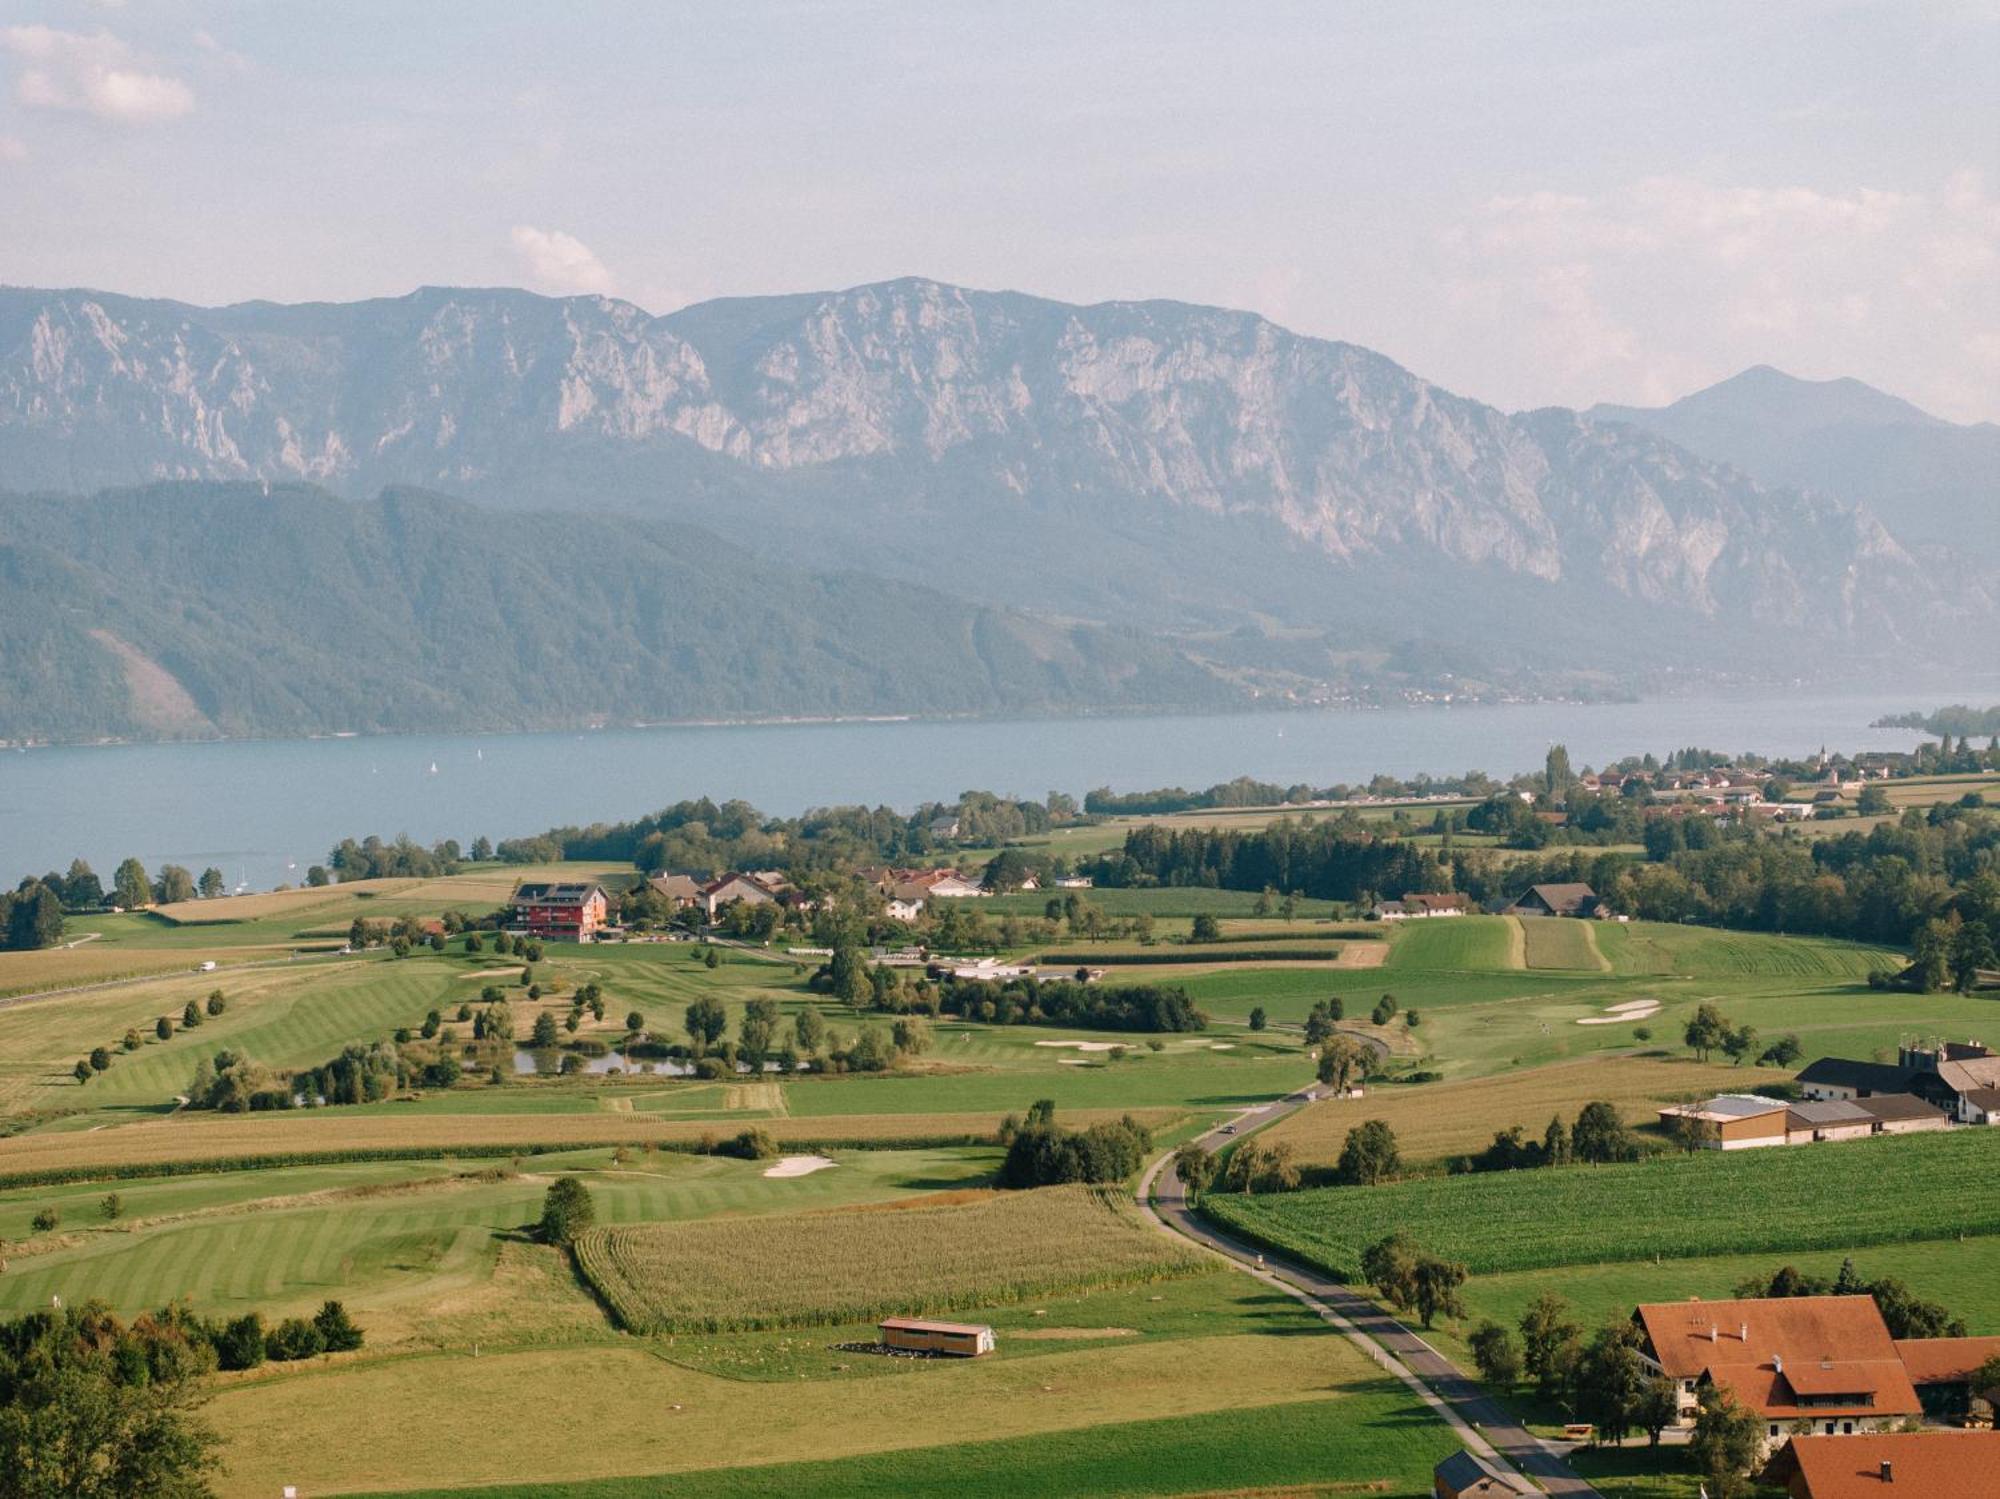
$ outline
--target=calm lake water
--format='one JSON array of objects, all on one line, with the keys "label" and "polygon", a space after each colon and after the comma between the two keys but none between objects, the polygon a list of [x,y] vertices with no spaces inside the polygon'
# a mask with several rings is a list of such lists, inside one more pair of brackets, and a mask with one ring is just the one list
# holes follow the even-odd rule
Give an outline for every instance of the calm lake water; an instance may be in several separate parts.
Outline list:
[{"label": "calm lake water", "polygon": [[1552,704],[1245,715],[695,727],[566,733],[78,747],[0,753],[0,875],[8,884],[86,856],[105,880],[122,857],[222,869],[231,885],[295,882],[343,836],[407,833],[421,842],[528,834],[556,825],[633,817],[687,796],[742,797],[770,813],[793,814],[815,805],[862,802],[907,808],[974,788],[1016,794],[1207,785],[1242,774],[1282,783],[1362,782],[1373,774],[1511,773],[1539,766],[1550,743],[1564,742],[1577,766],[1688,745],[1763,753],[1908,748],[1920,735],[1866,726],[1913,703],[1882,696],[1705,698],[1600,706]]}]

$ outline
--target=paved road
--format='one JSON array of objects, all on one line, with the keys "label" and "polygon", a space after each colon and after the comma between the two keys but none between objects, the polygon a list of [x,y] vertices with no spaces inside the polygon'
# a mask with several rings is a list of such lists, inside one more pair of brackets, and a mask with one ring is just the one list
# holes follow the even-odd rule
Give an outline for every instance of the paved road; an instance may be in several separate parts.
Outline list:
[{"label": "paved road", "polygon": [[[1367,1356],[1409,1386],[1479,1455],[1490,1457],[1498,1452],[1554,1495],[1597,1496],[1597,1492],[1426,1341],[1364,1297],[1309,1268],[1238,1243],[1195,1215],[1189,1208],[1183,1184],[1167,1156],[1154,1163],[1139,1186],[1140,1205],[1164,1230],[1181,1234],[1228,1258],[1240,1269],[1294,1295],[1350,1338]],[[1301,1091],[1262,1109],[1250,1111],[1201,1137],[1202,1145],[1213,1150],[1233,1136],[1274,1122],[1310,1102],[1313,1091]]]}]

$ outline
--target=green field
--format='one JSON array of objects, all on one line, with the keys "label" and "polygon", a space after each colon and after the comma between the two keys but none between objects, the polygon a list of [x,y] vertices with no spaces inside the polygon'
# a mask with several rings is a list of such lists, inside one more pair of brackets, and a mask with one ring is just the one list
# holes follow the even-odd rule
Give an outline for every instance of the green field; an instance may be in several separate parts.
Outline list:
[{"label": "green field", "polygon": [[1461,917],[1403,922],[1395,934],[1389,966],[1400,978],[1405,974],[1505,971],[1522,967],[1516,947],[1520,926],[1510,917],[1468,915]]},{"label": "green field", "polygon": [[[1054,1493],[1081,1499],[1131,1499],[1134,1495],[1311,1494],[1359,1492],[1412,1499],[1429,1493],[1429,1470],[1458,1444],[1395,1382],[1379,1380],[1345,1387],[1326,1398],[1164,1420],[1115,1423],[1027,1438],[933,1446],[841,1458],[677,1474],[671,1480],[674,1499],[756,1499],[787,1492],[841,1499],[880,1499],[886,1495],[951,1493],[973,1499],[1037,1499]],[[406,1491],[399,1499],[651,1499],[662,1492],[662,1478],[647,1477],[550,1484]]]},{"label": "green field", "polygon": [[2000,1132],[1966,1131],[1728,1153],[1707,1151],[1626,1165],[1566,1168],[1418,1180],[1369,1188],[1337,1188],[1265,1196],[1213,1195],[1203,1209],[1224,1227],[1350,1280],[1357,1276],[1360,1253],[1369,1243],[1398,1230],[1414,1233],[1431,1251],[1463,1263],[1474,1273],[1762,1251],[1779,1253],[2000,1232],[2000,1194],[1964,1189],[2000,1167]]}]

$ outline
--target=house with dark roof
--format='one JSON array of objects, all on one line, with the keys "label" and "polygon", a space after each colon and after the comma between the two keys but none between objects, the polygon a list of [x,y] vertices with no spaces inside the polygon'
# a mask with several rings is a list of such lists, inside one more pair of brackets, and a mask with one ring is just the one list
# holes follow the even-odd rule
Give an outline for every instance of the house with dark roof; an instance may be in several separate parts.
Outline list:
[{"label": "house with dark roof", "polygon": [[1532,1483],[1503,1465],[1461,1449],[1435,1466],[1433,1476],[1432,1499],[1512,1499],[1516,1496],[1531,1496],[1541,1493]]},{"label": "house with dark roof", "polygon": [[1930,1430],[1845,1437],[1818,1435],[1792,1437],[1770,1461],[1761,1476],[1764,1483],[1782,1486],[1789,1499],[1896,1499],[2000,1499],[2000,1433]]},{"label": "house with dark roof", "polygon": [[509,929],[552,940],[591,942],[606,923],[609,899],[600,885],[586,882],[523,883],[514,890],[508,922]]},{"label": "house with dark roof", "polygon": [[1895,1346],[1930,1419],[1960,1421],[1969,1413],[1974,1395],[1989,1402],[1997,1391],[1972,1388],[1973,1375],[1991,1360],[2000,1359],[2000,1337],[1984,1336],[1977,1337],[1898,1339]]},{"label": "house with dark roof", "polygon": [[1872,1095],[1855,1101],[1855,1106],[1869,1115],[1874,1122],[1872,1132],[1876,1134],[1900,1134],[1949,1129],[1953,1119],[1946,1110],[1915,1094],[1891,1094]]},{"label": "house with dark roof", "polygon": [[1822,1058],[1814,1061],[1796,1074],[1794,1080],[1808,1100],[1861,1099],[1880,1094],[1901,1094],[1910,1092],[1911,1069],[1904,1066],[1836,1058]]},{"label": "house with dark roof", "polygon": [[1606,919],[1611,915],[1608,905],[1589,885],[1581,883],[1549,883],[1533,885],[1505,909],[1505,914],[1520,916],[1549,916]]},{"label": "house with dark roof", "polygon": [[648,882],[651,889],[666,899],[675,911],[701,904],[702,884],[689,875],[662,873],[651,877]]}]

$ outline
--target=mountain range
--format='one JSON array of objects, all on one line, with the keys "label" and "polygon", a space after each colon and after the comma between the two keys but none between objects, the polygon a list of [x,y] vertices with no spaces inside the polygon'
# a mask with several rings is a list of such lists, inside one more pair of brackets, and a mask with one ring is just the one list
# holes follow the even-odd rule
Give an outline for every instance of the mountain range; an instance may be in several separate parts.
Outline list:
[{"label": "mountain range", "polygon": [[1867,506],[1902,543],[1944,561],[1959,559],[1991,575],[2000,568],[2000,423],[1954,424],[1854,379],[1803,380],[1760,365],[1662,408],[1597,405],[1586,413],[1592,420],[1626,422],[1657,434],[1699,455],[1734,466],[1767,486],[1811,489]]},{"label": "mountain range", "polygon": [[[1664,409],[1506,412],[1440,389],[1369,349],[1294,334],[1252,314],[1163,302],[1066,303],[907,279],[836,292],[718,300],[658,318],[616,299],[440,288],[358,304],[192,306],[84,291],[0,290],[0,487],[24,495],[4,516],[13,576],[63,577],[55,595],[109,609],[152,588],[199,595],[179,661],[223,660],[230,621],[287,644],[282,687],[225,704],[222,674],[192,683],[146,636],[61,610],[73,680],[109,683],[63,732],[168,732],[133,715],[135,673],[162,672],[186,694],[185,732],[232,732],[802,712],[1003,711],[1307,701],[1377,690],[1625,692],[1681,673],[1752,678],[1901,669],[1918,640],[1929,657],[1973,652],[1994,621],[1993,573],[1929,555],[1930,489],[1877,487],[1897,523],[1838,486],[1794,483],[1774,456],[1726,440],[1762,429],[1749,389]],[[618,668],[591,693],[523,685],[490,702],[454,702],[435,671],[463,638],[469,598],[514,584],[516,608],[602,622],[644,614],[725,630],[765,609],[821,663],[786,677],[762,657],[638,687],[670,655],[667,636],[618,636]],[[427,685],[392,709],[370,691],[322,703],[320,649],[354,660],[343,613],[310,622],[297,594],[335,556],[359,598],[370,575],[407,603],[371,656]],[[435,555],[421,577],[385,535],[418,512]],[[501,629],[482,637],[531,679],[556,659]],[[214,527],[269,533],[268,544],[224,567]],[[1032,668],[994,670],[964,639],[1013,641]],[[1857,399],[1854,427],[1936,434]],[[867,671],[902,622],[900,685]],[[0,737],[21,732],[19,687],[0,700]],[[15,636],[31,596],[0,602],[0,628]],[[896,615],[851,616],[861,595]],[[587,559],[624,552],[604,578]]]}]

